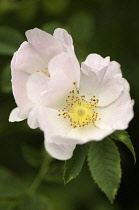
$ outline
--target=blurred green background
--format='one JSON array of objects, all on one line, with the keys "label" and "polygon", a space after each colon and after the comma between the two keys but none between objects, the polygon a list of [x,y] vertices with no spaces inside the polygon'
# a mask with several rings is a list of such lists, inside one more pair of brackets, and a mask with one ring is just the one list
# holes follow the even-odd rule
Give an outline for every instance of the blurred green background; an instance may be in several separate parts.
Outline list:
[{"label": "blurred green background", "polygon": [[[139,143],[138,139],[139,111],[139,29],[139,1],[115,0],[58,0],[0,0],[0,97],[0,210],[20,210],[83,210],[139,210],[139,170],[138,157]],[[116,60],[121,64],[124,77],[128,80],[131,86],[131,94],[133,99],[135,99],[135,116],[131,123],[128,130],[137,154],[137,163],[134,167],[132,156],[123,144],[118,144],[121,155],[123,175],[122,182],[115,201],[112,206],[103,194],[93,182],[85,165],[82,172],[78,178],[65,186],[62,181],[62,175],[63,161],[52,160],[50,170],[46,176],[44,181],[39,188],[36,194],[23,196],[22,195],[25,189],[31,184],[39,169],[42,160],[43,134],[38,130],[33,130],[29,129],[25,122],[15,123],[9,123],[8,118],[10,111],[16,106],[14,100],[11,89],[11,85],[10,62],[13,54],[25,39],[24,31],[36,27],[51,33],[58,27],[65,28],[72,35],[74,42],[76,54],[80,62],[85,60],[86,56],[91,53],[97,53],[105,57],[110,55],[112,60]]]}]

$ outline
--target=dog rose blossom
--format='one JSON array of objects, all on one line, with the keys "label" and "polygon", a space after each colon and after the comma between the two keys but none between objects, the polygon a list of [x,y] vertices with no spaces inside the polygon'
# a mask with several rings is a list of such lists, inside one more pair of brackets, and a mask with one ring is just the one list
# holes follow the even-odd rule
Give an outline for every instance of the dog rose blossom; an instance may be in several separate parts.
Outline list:
[{"label": "dog rose blossom", "polygon": [[[120,65],[114,61],[110,62],[109,57],[103,58],[96,54],[90,54],[81,66],[81,76],[77,79],[81,81],[77,85],[76,80],[71,85],[71,81],[68,76],[64,74],[66,68],[69,64],[67,59],[67,61],[56,56],[53,63],[50,67],[51,71],[55,76],[56,80],[51,79],[49,85],[54,88],[48,88],[49,91],[45,93],[45,98],[51,98],[44,109],[41,109],[39,113],[40,125],[45,134],[45,146],[47,151],[55,158],[63,160],[70,159],[77,144],[83,144],[93,140],[98,141],[102,140],[105,137],[117,130],[127,129],[129,121],[133,118],[133,100],[131,100],[129,92],[129,84],[122,76]],[[73,70],[74,65],[71,69],[67,70],[71,72],[70,77],[74,77],[75,72]],[[64,80],[61,75],[64,75]]]},{"label": "dog rose blossom", "polygon": [[[49,66],[53,60],[55,56],[62,55],[61,58],[62,59],[69,62],[69,65],[72,65],[72,70],[74,73],[71,75],[71,72],[68,72],[68,65],[65,69],[65,74],[71,76],[71,81],[76,81],[78,84],[80,76],[80,72],[79,65],[74,53],[73,42],[71,36],[63,29],[58,28],[54,32],[53,36],[37,28],[26,31],[26,36],[28,41],[23,42],[18,50],[14,55],[11,63],[12,79],[12,85],[14,97],[16,102],[17,106],[11,113],[9,119],[11,122],[23,120],[27,118],[28,119],[28,123],[31,128],[36,128],[39,126],[38,119],[38,112],[41,108],[45,104],[47,99],[45,99],[45,103],[44,102],[43,94],[47,91],[47,87],[51,76],[53,79],[53,74],[49,68]],[[57,78],[53,81],[56,82]],[[76,69],[76,74],[75,72],[74,69]],[[48,100],[50,101],[50,96]]]},{"label": "dog rose blossom", "polygon": [[64,160],[70,159],[77,144],[83,144],[92,141],[100,141],[112,133],[116,130],[122,130],[127,128],[130,121],[133,117],[133,106],[134,102],[130,97],[130,88],[128,83],[122,76],[120,65],[114,61],[111,62],[109,57],[103,58],[99,55],[95,54],[90,54],[82,64],[80,69],[79,64],[74,52],[73,42],[71,36],[63,29],[55,29],[53,36],[39,29],[35,28],[26,32],[27,41],[23,42],[18,50],[14,55],[11,64],[13,93],[17,107],[12,111],[8,120],[12,122],[27,119],[28,125],[34,129],[38,127],[44,132],[45,140],[45,147],[50,155],[57,159]]}]

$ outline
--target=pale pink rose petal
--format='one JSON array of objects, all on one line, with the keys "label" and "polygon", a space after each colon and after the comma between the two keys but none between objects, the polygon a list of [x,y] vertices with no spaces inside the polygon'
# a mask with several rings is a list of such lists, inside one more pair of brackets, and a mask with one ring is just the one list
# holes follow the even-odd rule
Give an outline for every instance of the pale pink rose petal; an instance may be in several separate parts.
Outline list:
[{"label": "pale pink rose petal", "polygon": [[110,57],[108,57],[104,58],[97,54],[89,54],[86,59],[83,63],[92,68],[92,71],[98,72],[99,71],[103,68],[109,65],[110,61]]},{"label": "pale pink rose petal", "polygon": [[25,118],[27,117],[21,118],[20,113],[20,111],[18,107],[17,107],[13,109],[10,114],[9,119],[10,122],[13,122],[18,121],[16,122],[21,121],[25,119],[27,119]]},{"label": "pale pink rose petal", "polygon": [[28,41],[38,52],[41,56],[41,57],[45,58],[47,64],[55,55],[56,55],[64,51],[63,47],[59,41],[57,40],[50,34],[37,28],[36,28],[26,31],[26,36]]},{"label": "pale pink rose petal", "polygon": [[18,71],[23,71],[29,74],[31,74],[38,70],[45,70],[45,69],[47,66],[48,65],[44,57],[41,57],[39,53],[27,42],[23,42],[16,53],[14,55],[11,63],[11,67],[12,73]]},{"label": "pale pink rose petal", "polygon": [[[98,106],[106,106],[116,100],[120,95],[123,89],[123,81],[120,79],[119,78],[105,79],[105,73],[107,70],[105,67],[102,71],[101,70],[102,74],[101,76],[100,74],[101,80],[96,73],[90,70],[90,68],[88,68],[88,73],[86,74],[84,73],[85,71],[81,73],[81,78],[79,90],[80,90],[81,95],[85,95],[87,99],[91,99],[94,95],[99,101]],[[103,72],[104,70],[104,74]]]},{"label": "pale pink rose petal", "polygon": [[70,47],[71,48],[73,48],[73,41],[71,35],[69,34],[68,33],[66,30],[59,28],[57,28],[54,32],[53,37],[54,35],[54,39],[55,37],[61,44],[64,48],[66,52],[66,49]]},{"label": "pale pink rose petal", "polygon": [[[66,143],[66,145],[62,144],[48,143],[46,139],[45,141],[45,147],[48,153],[53,157],[59,160],[66,160],[71,158],[73,154],[73,152],[76,146],[75,144],[71,145],[67,145]],[[46,137],[47,139],[47,136]]]},{"label": "pale pink rose petal", "polygon": [[21,110],[26,110],[30,108],[31,106],[32,108],[32,104],[31,99],[30,101],[27,95],[26,88],[26,87],[28,79],[28,74],[24,72],[17,72],[13,71],[12,76],[12,83],[13,93],[16,103]]},{"label": "pale pink rose petal", "polygon": [[30,128],[35,129],[39,127],[38,117],[39,113],[37,112],[39,112],[38,107],[33,107],[29,113],[28,117],[27,122]]},{"label": "pale pink rose petal", "polygon": [[70,79],[72,83],[75,82],[76,82],[77,87],[79,85],[80,77],[80,66],[78,60],[73,56],[71,56],[67,53],[64,52],[60,54],[53,58],[49,64],[48,68],[49,68],[50,75],[54,76],[55,72],[59,72],[60,71],[64,74]]},{"label": "pale pink rose petal", "polygon": [[[84,62],[82,62],[81,68],[83,72],[85,72],[84,68],[84,64],[85,65],[89,67],[91,71],[93,71],[97,74],[99,79],[101,80],[102,79],[106,79],[106,80],[118,77],[119,78],[123,77],[122,76],[121,67],[120,69],[120,64],[115,61],[110,62],[110,57],[108,57],[104,58],[97,54],[90,54],[90,56],[89,54]],[[107,72],[106,70],[104,75],[104,69],[107,69]],[[103,78],[104,76],[106,78]],[[103,74],[103,77],[102,76]]]},{"label": "pale pink rose petal", "polygon": [[75,82],[77,86],[80,80],[80,70],[78,62],[74,58],[70,56],[66,53],[61,53],[61,54],[54,57],[50,62],[48,67],[51,77],[50,75],[50,80],[47,91],[42,95],[42,99],[43,103],[44,104],[51,107],[59,107],[59,108],[65,104],[66,102],[66,97],[69,93],[70,91],[75,89],[75,85],[73,83]]},{"label": "pale pink rose petal", "polygon": [[45,92],[47,90],[49,81],[50,80],[48,76],[45,73],[41,72],[37,72],[33,74],[32,74],[29,78],[26,85],[27,95],[30,100],[37,105],[41,104],[41,97],[44,91]]},{"label": "pale pink rose petal", "polygon": [[127,129],[129,123],[133,117],[134,116],[133,109],[134,102],[135,101],[131,100],[129,93],[129,86],[125,79],[124,78],[125,87],[118,99],[114,102],[108,106],[103,108],[97,108],[97,110],[101,119],[102,120],[97,121],[96,124],[99,127],[103,129],[112,130],[110,129],[121,130]]}]

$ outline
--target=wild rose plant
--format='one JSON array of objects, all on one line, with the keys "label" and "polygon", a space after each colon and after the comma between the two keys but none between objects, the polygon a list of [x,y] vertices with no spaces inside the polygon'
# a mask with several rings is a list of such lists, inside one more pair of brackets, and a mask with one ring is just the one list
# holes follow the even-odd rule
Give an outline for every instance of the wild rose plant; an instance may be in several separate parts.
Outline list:
[{"label": "wild rose plant", "polygon": [[[117,148],[112,140],[118,140],[123,142],[130,150],[135,158],[134,149],[126,131],[116,131],[127,129],[130,121],[133,117],[133,108],[134,102],[130,96],[130,88],[128,82],[122,76],[120,64],[114,61],[110,61],[109,57],[104,58],[96,54],[92,54],[88,55],[85,61],[80,66],[75,54],[71,36],[63,29],[55,29],[53,36],[36,28],[26,32],[27,41],[23,42],[18,50],[14,55],[11,64],[13,93],[17,107],[11,113],[9,119],[12,122],[27,119],[28,125],[34,129],[38,127],[44,132],[45,140],[45,147],[48,153],[53,157],[60,160],[67,160],[64,169],[64,177],[65,183],[76,177],[80,172],[87,155],[88,157],[88,164],[92,175],[95,181],[108,197],[112,203],[120,183],[121,176],[120,157]],[[111,188],[106,185],[110,183]],[[75,156],[77,159],[75,162]]]}]

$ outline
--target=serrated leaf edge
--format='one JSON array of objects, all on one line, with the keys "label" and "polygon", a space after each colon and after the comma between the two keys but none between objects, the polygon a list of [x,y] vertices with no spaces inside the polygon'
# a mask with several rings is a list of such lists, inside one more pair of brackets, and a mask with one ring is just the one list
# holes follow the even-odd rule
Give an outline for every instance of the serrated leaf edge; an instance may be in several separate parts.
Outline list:
[{"label": "serrated leaf edge", "polygon": [[[82,165],[81,169],[77,175],[73,177],[70,177],[70,178],[67,182],[64,177],[65,177],[65,176],[66,166],[65,168],[67,160],[66,162],[65,160],[63,173],[63,178],[64,184],[66,184],[73,180],[81,173],[83,166],[88,154],[89,146],[88,146],[85,158],[84,159],[83,165]],[[71,171],[73,171],[74,167],[73,167]]]},{"label": "serrated leaf edge", "polygon": [[[123,143],[125,142],[123,142],[119,139],[118,138],[115,134],[116,133],[113,133],[110,138],[113,140],[115,140],[119,141],[125,145],[132,154],[134,159],[134,166],[136,163],[136,155],[135,150],[133,146],[131,139],[130,142],[131,140],[131,144],[133,148],[133,152],[130,150],[126,144]],[[129,138],[130,139],[130,137],[127,131],[123,131],[127,133],[126,134]],[[115,138],[112,138],[112,136],[115,136]],[[124,134],[123,133],[123,135],[124,135]],[[117,138],[117,139],[116,140],[116,138]]]},{"label": "serrated leaf edge", "polygon": [[[96,180],[95,175],[93,178],[91,171],[91,169],[89,163],[89,151],[90,147],[89,146],[87,158],[87,163],[89,170],[91,174],[92,179],[94,180],[95,184],[97,184],[98,188],[104,193],[112,205],[114,201],[116,196],[117,196],[117,194],[119,187],[121,183],[122,171],[120,166],[120,183],[119,181],[117,189],[114,194],[113,199],[110,199],[106,193],[105,193],[104,189],[99,186]],[[117,146],[114,144],[115,145],[118,152],[119,153]],[[121,163],[121,159],[120,158],[120,163]],[[120,153],[119,156],[120,157]]]}]

